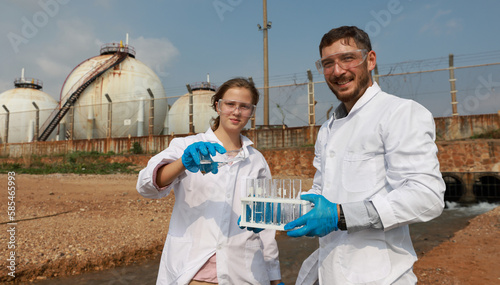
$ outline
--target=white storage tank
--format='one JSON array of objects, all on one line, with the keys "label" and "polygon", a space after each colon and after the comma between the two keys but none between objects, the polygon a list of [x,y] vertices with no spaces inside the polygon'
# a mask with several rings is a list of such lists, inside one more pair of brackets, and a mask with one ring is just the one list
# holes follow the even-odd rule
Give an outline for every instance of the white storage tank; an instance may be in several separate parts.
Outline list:
[{"label": "white storage tank", "polygon": [[[61,103],[64,104],[77,88],[85,83],[83,79],[107,62],[119,51],[128,53],[126,58],[117,65],[108,69],[85,88],[74,104],[74,113],[68,112],[66,119],[69,124],[73,118],[73,139],[104,138],[108,136],[109,122],[111,117],[111,137],[148,136],[149,126],[150,110],[154,110],[154,122],[153,135],[162,135],[167,109],[166,94],[160,79],[153,70],[135,58],[135,50],[127,44],[117,43],[112,43],[101,46],[100,55],[88,59],[81,63],[68,75],[61,92]],[[154,97],[154,105],[152,100],[151,93]],[[112,103],[107,100],[107,94]]]},{"label": "white storage tank", "polygon": [[[207,82],[190,84],[193,95],[193,118],[194,132],[197,133],[204,132],[209,128],[210,118],[217,118],[217,113],[213,110],[211,100],[212,96],[215,94],[216,86]],[[171,107],[168,113],[167,123],[168,127],[165,131],[165,134],[185,134],[189,133],[189,98],[190,94],[186,93],[179,98],[175,102]]]},{"label": "white storage tank", "polygon": [[[24,78],[24,68],[21,78],[15,79],[14,84],[15,88],[4,92],[0,94],[0,143],[20,143],[33,141],[36,133],[36,127],[37,111],[36,107],[38,107],[38,120],[40,128],[50,115],[54,109],[58,106],[58,102],[50,95],[42,91],[43,85],[42,81],[32,78]],[[57,129],[49,136],[48,140],[52,140],[56,138],[57,133]],[[8,119],[8,126],[5,125]]]}]

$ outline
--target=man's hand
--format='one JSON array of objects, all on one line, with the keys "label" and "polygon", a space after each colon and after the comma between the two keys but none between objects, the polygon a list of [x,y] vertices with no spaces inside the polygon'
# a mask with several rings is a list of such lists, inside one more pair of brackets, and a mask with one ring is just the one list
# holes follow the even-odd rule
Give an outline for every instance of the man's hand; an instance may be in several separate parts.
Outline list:
[{"label": "man's hand", "polygon": [[303,216],[285,225],[284,230],[290,230],[298,227],[302,227],[286,233],[287,235],[292,237],[309,236],[317,236],[321,237],[326,235],[333,231],[338,230],[337,224],[338,222],[338,209],[337,204],[329,201],[323,195],[309,194],[303,194],[300,199],[309,201],[314,204],[314,208]]}]

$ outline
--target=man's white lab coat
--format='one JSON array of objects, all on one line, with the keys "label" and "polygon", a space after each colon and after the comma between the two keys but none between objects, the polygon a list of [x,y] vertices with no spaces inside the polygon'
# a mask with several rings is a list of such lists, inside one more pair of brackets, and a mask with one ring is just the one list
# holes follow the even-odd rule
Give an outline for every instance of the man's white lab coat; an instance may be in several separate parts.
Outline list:
[{"label": "man's white lab coat", "polygon": [[429,111],[416,102],[396,97],[381,91],[375,82],[356,103],[346,117],[332,118],[323,124],[319,132],[315,148],[314,165],[317,169],[312,188],[309,192],[323,195],[330,201],[338,204],[368,200],[372,202],[380,217],[384,229],[368,229],[355,232],[337,231],[320,238],[319,251],[305,262],[299,275],[298,284],[316,269],[321,284],[392,284],[400,277],[414,279],[411,269],[417,258],[410,237],[408,224],[428,221],[440,215],[444,206],[443,200],[445,185],[440,172],[435,141],[435,129],[433,117]]},{"label": "man's white lab coat", "polygon": [[245,229],[240,229],[237,222],[241,212],[240,194],[244,189],[244,178],[271,178],[270,170],[262,154],[252,147],[252,142],[242,135],[244,160],[219,168],[218,174],[209,173],[205,175],[186,171],[167,187],[160,189],[154,183],[159,166],[172,162],[180,158],[187,146],[198,141],[216,142],[222,145],[210,128],[206,133],[172,140],[168,148],[151,158],[146,168],[139,173],[137,189],[142,196],[155,199],[167,196],[172,189],[175,194],[175,203],[161,260],[157,284],[187,284],[211,256],[216,253],[218,284],[269,284],[270,280],[281,280],[275,231],[265,230],[257,234]]}]

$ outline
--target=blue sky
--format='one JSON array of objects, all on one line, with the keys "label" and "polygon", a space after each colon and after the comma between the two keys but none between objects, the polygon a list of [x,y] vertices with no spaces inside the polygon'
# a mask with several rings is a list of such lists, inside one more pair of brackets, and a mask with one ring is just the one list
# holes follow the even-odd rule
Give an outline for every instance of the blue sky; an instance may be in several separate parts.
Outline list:
[{"label": "blue sky", "polygon": [[[234,76],[252,76],[258,86],[263,86],[263,35],[256,25],[262,25],[262,0],[147,0],[143,1],[121,0],[1,0],[0,23],[0,57],[2,64],[0,71],[0,92],[13,88],[13,80],[21,75],[21,68],[26,68],[25,75],[44,81],[44,90],[58,100],[61,87],[66,77],[74,67],[86,59],[98,55],[100,44],[124,40],[129,33],[129,44],[137,50],[136,58],[149,65],[160,77],[168,96],[186,94],[186,84],[205,80],[208,72],[212,83],[219,84]],[[439,68],[446,67],[448,53],[456,54],[456,66],[500,61],[500,38],[498,34],[497,20],[500,2],[495,0],[468,1],[464,0],[418,1],[413,0],[355,1],[314,0],[310,1],[285,0],[267,0],[268,20],[273,22],[269,33],[269,61],[270,85],[289,84],[295,81],[305,82],[307,69],[312,69],[315,81],[323,80],[315,70],[314,61],[318,59],[318,45],[322,35],[332,28],[343,25],[355,25],[369,32],[381,71],[395,63],[442,58]],[[497,68],[490,81],[500,82]],[[493,57],[476,57],[487,52],[492,52]]]}]

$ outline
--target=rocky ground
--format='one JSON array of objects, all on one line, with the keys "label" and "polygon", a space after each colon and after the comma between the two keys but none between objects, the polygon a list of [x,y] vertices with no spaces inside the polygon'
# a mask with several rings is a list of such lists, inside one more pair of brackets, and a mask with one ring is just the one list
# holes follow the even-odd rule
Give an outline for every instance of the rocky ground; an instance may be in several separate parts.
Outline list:
[{"label": "rocky ground", "polygon": [[[15,208],[9,208],[8,175],[1,174],[0,183],[5,189],[0,196],[0,222],[3,229],[0,235],[0,283],[25,283],[36,280],[43,280],[51,277],[72,275],[140,262],[149,259],[157,258],[161,251],[168,229],[168,223],[174,199],[173,195],[160,200],[143,199],[135,190],[136,175],[77,175],[69,174],[35,175],[15,175]],[[498,237],[500,233],[500,207],[473,219],[468,227],[458,232],[449,240],[423,255],[415,266],[415,271],[419,278],[421,284],[500,284],[500,272],[497,267],[500,262]],[[9,212],[15,212],[16,225],[9,225]],[[14,266],[9,268],[11,256],[11,252],[15,253]],[[8,275],[14,270],[15,279]]]}]

